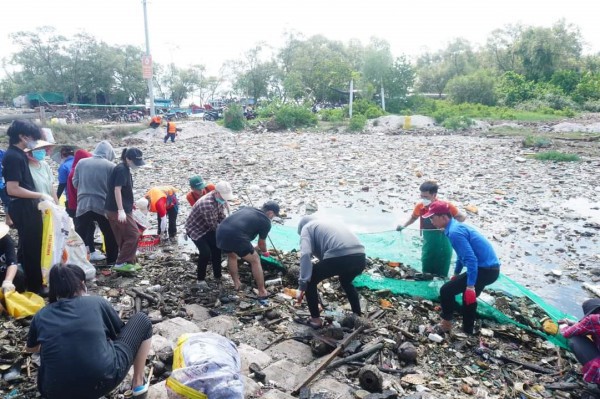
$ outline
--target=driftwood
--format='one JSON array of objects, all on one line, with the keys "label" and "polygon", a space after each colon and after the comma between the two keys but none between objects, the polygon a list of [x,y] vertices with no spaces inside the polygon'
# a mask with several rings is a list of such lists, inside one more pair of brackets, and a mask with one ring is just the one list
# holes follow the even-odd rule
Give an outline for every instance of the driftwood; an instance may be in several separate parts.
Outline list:
[{"label": "driftwood", "polygon": [[498,357],[501,360],[519,365],[533,371],[545,374],[551,374],[555,373],[555,370],[545,368],[532,363],[527,362],[508,357],[508,356],[503,355]]},{"label": "driftwood", "polygon": [[334,368],[352,361],[362,358],[380,350],[384,345],[383,343],[379,343],[372,346],[360,352],[353,355],[348,356],[342,359],[336,361],[330,364],[327,368]]}]

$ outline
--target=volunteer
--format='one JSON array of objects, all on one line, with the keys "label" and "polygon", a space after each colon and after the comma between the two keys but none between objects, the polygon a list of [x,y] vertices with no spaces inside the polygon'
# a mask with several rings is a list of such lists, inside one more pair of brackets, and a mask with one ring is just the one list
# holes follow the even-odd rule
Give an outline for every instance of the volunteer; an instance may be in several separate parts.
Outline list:
[{"label": "volunteer", "polygon": [[167,215],[168,217],[168,234],[169,238],[174,239],[177,233],[177,217],[179,208],[178,201],[176,194],[176,188],[169,186],[159,186],[153,187],[145,194],[145,197],[148,201],[148,209],[149,211],[157,214],[158,224],[158,234],[161,235],[161,232],[166,238],[167,234]]},{"label": "volunteer", "polygon": [[[360,316],[361,310],[358,293],[352,283],[355,277],[361,274],[366,266],[365,248],[354,234],[342,224],[318,219],[314,215],[302,217],[297,228],[300,235],[300,266],[299,285],[297,301],[299,305],[305,293],[310,313],[310,319],[299,318],[294,321],[308,325],[315,329],[322,327],[323,322],[320,317],[317,286],[321,281],[334,276],[338,276],[342,288],[346,294],[353,313]],[[312,262],[313,255],[318,261],[314,266]]]},{"label": "volunteer", "polygon": [[[275,216],[279,216],[280,206],[274,201],[266,201],[260,209],[249,207],[243,207],[222,221],[217,228],[216,235],[217,247],[227,254],[228,268],[236,290],[241,289],[241,283],[239,279],[237,259],[238,255],[242,259],[250,263],[252,273],[258,289],[258,300],[261,305],[268,305],[268,293],[265,288],[263,271],[261,265],[259,256],[252,244],[253,240],[258,236],[257,248],[263,255],[268,256],[266,244],[266,238],[271,228],[271,221]],[[230,188],[225,188],[219,192],[226,201],[234,198]]]},{"label": "volunteer", "polygon": [[[74,163],[74,148],[69,146],[64,146],[60,148],[61,163],[58,169],[58,186],[56,194],[57,198],[60,198],[67,185],[67,180]],[[68,193],[66,193],[66,198],[68,202]]]},{"label": "volunteer", "polygon": [[41,260],[42,236],[42,215],[37,206],[40,200],[46,200],[53,201],[53,197],[48,194],[36,191],[34,181],[29,166],[29,161],[24,149],[34,149],[42,136],[40,128],[31,122],[22,120],[15,120],[9,127],[7,131],[9,146],[3,158],[2,171],[6,186],[6,191],[10,198],[9,214],[13,224],[17,231],[19,237],[17,255],[17,260],[23,267],[26,277],[26,287],[28,291],[44,294],[48,293],[42,286]]},{"label": "volunteer", "polygon": [[167,142],[169,138],[173,143],[175,140],[175,138],[177,134],[177,129],[176,124],[171,120],[173,119],[169,118],[166,127],[166,134],[164,138],[164,143],[168,143]]},{"label": "volunteer", "polygon": [[[76,231],[84,241],[90,252],[90,260],[99,261],[106,259],[106,265],[114,265],[118,255],[118,246],[110,224],[105,214],[104,208],[108,191],[108,181],[115,167],[113,161],[115,157],[113,148],[108,141],[102,141],[95,148],[92,157],[79,160],[78,164],[73,168],[74,172],[72,180],[73,187],[77,190],[77,202],[75,223]],[[96,249],[94,243],[94,235],[96,227],[96,222],[103,236],[106,252],[106,256]]]},{"label": "volunteer", "polygon": [[22,293],[25,289],[25,277],[23,272],[18,269],[16,252],[15,249],[15,244],[11,237],[8,235],[9,229],[8,225],[0,222],[0,280],[2,284],[1,288],[4,294],[8,292],[16,290]]},{"label": "volunteer", "polygon": [[[473,228],[454,219],[447,203],[440,201],[435,201],[429,206],[429,210],[422,218],[430,218],[433,226],[444,231],[456,253],[457,259],[453,277],[440,288],[441,314],[441,323],[434,328],[443,332],[451,331],[456,295],[463,293],[463,331],[468,334],[473,334],[477,307],[477,298],[484,288],[497,280],[500,272],[500,263],[491,244],[483,235]],[[460,274],[464,266],[467,272]]]},{"label": "volunteer", "polygon": [[37,383],[41,396],[47,399],[62,399],[66,398],[93,399],[107,395],[123,381],[133,364],[132,383],[132,397],[147,395],[148,383],[144,375],[144,368],[151,347],[152,325],[147,315],[141,312],[134,314],[125,325],[109,302],[100,296],[87,296],[84,271],[77,266],[59,264],[52,267],[49,274],[50,288],[49,304],[41,309],[34,317],[29,328],[26,351],[41,354],[41,364],[38,370]]},{"label": "volunteer", "polygon": [[226,218],[226,211],[229,211],[227,200],[233,198],[231,194],[231,187],[229,183],[222,181],[217,183],[215,191],[211,191],[195,203],[186,221],[185,227],[187,235],[191,238],[199,251],[199,255],[197,265],[197,285],[201,290],[209,288],[206,282],[206,273],[209,260],[212,260],[213,277],[219,283],[222,275],[221,270],[221,250],[217,247],[216,238],[216,232],[218,225]]},{"label": "volunteer", "polygon": [[[425,181],[419,188],[420,192],[421,202],[417,203],[409,220],[403,224],[397,226],[396,230],[400,231],[412,224],[418,219],[420,223],[421,234],[423,239],[421,258],[422,269],[423,273],[429,273],[447,278],[450,266],[452,254],[452,249],[448,240],[442,232],[434,227],[429,219],[423,217],[424,214],[428,212],[430,203],[438,200],[437,194],[439,187],[435,181]],[[448,203],[450,211],[454,219],[463,223],[466,218],[454,205]]]},{"label": "volunteer", "polygon": [[196,175],[189,178],[189,182],[191,191],[186,194],[186,199],[192,207],[201,197],[214,190],[215,190],[215,185],[211,183],[205,183],[203,179],[200,175]]},{"label": "volunteer", "polygon": [[54,202],[59,203],[54,188],[54,176],[49,165],[45,160],[49,150],[52,148],[53,144],[39,139],[33,149],[26,149],[25,152],[27,154],[29,167],[31,174],[33,178],[36,191],[44,193],[52,197]]},{"label": "volunteer", "polygon": [[132,214],[134,202],[133,193],[133,182],[131,173],[131,169],[143,166],[145,163],[142,158],[143,154],[139,149],[132,147],[123,149],[121,157],[122,162],[114,168],[108,182],[108,192],[105,205],[106,214],[110,224],[119,249],[119,253],[115,265],[113,269],[118,272],[134,272],[142,268],[136,262],[136,254],[138,241],[140,234],[137,224]]},{"label": "volunteer", "polygon": [[159,127],[161,125],[162,121],[161,117],[159,115],[155,115],[155,116],[151,118],[150,127],[155,129]]}]

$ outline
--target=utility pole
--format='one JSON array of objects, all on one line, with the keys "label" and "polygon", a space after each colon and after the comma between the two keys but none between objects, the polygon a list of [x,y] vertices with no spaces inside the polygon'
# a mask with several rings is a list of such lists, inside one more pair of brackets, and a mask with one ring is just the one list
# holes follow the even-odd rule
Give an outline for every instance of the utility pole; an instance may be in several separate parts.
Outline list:
[{"label": "utility pole", "polygon": [[353,80],[352,78],[350,82],[349,95],[349,117],[352,118],[353,112],[353,94],[354,88],[353,90],[354,83],[353,85]]},{"label": "utility pole", "polygon": [[[143,5],[144,17],[145,36],[146,48],[146,57],[150,58],[150,52],[149,33],[148,28],[146,0],[142,0]],[[153,89],[153,72],[147,80],[149,96],[150,106],[150,113],[151,117],[155,116],[154,96]]]}]

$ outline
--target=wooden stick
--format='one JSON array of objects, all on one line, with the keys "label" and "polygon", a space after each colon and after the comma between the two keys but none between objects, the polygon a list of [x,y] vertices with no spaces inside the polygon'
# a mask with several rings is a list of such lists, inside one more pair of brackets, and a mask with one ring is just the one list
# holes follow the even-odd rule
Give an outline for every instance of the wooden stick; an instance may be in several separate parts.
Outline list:
[{"label": "wooden stick", "polygon": [[509,357],[504,355],[500,356],[499,355],[499,359],[512,363],[516,364],[536,372],[547,374],[551,374],[555,373],[555,370],[544,368],[535,364],[515,359]]},{"label": "wooden stick", "polygon": [[348,356],[344,358],[331,363],[327,368],[329,369],[334,368],[347,363],[354,360],[359,359],[378,351],[385,345],[383,343],[379,343],[368,348],[360,352],[353,355]]},{"label": "wooden stick", "polygon": [[353,332],[341,342],[339,346],[319,365],[316,370],[312,373],[301,383],[296,387],[292,393],[292,395],[297,396],[302,388],[309,384],[321,371],[325,369],[338,354],[359,334],[365,329],[365,326],[361,326]]}]

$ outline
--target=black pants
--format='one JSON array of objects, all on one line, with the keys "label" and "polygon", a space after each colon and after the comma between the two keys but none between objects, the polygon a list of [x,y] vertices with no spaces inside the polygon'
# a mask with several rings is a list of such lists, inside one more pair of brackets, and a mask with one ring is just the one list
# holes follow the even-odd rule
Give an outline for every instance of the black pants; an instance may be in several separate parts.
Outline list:
[{"label": "black pants", "polygon": [[[168,231],[169,237],[175,237],[177,233],[177,224],[176,226],[177,220],[178,210],[174,207],[167,209],[168,225]],[[158,235],[162,234],[161,233],[161,219],[159,215],[157,213],[158,229]]]},{"label": "black pants", "polygon": [[[462,273],[453,281],[449,281],[442,286],[440,290],[440,296],[442,312],[441,317],[445,320],[452,320],[456,303],[455,300],[456,295],[461,294],[466,290],[467,284],[467,273]],[[476,295],[479,296],[485,287],[496,281],[499,276],[499,268],[492,269],[486,268],[478,268],[478,274],[475,286]],[[477,300],[474,304],[467,306],[463,305],[463,330],[468,334],[472,334],[477,310]]]},{"label": "black pants", "polygon": [[164,143],[168,143],[167,142],[170,137],[171,142],[174,142],[176,134],[174,133],[167,133],[164,138]]},{"label": "black pants", "polygon": [[576,357],[580,364],[584,365],[590,361],[600,357],[600,351],[597,347],[593,341],[586,336],[572,336],[569,340],[569,344],[570,348]]},{"label": "black pants", "polygon": [[19,238],[18,242],[17,257],[23,268],[26,276],[26,286],[28,291],[38,293],[42,288],[41,258],[42,246],[42,215],[37,206],[40,200],[34,199],[19,199],[14,200],[10,203],[9,214],[18,233]]},{"label": "black pants", "polygon": [[210,231],[197,240],[193,241],[199,251],[199,256],[197,266],[197,279],[201,281],[205,280],[206,276],[208,262],[211,260],[213,269],[213,277],[216,279],[220,279],[222,275],[221,258],[221,251],[216,244],[216,231]]},{"label": "black pants", "polygon": [[338,257],[325,259],[317,263],[313,267],[313,271],[310,282],[308,284],[305,294],[311,317],[316,318],[320,316],[318,305],[318,296],[317,287],[318,283],[329,277],[338,276],[342,287],[347,297],[354,314],[361,315],[361,311],[359,297],[358,293],[352,283],[355,277],[362,273],[366,265],[366,259],[364,254],[354,254]]},{"label": "black pants", "polygon": [[104,237],[104,241],[106,250],[106,260],[107,264],[113,264],[116,262],[118,254],[118,247],[108,219],[104,216],[92,211],[88,211],[82,215],[75,218],[74,224],[76,231],[84,241],[91,253],[95,251],[94,240],[95,222],[97,223]]}]

